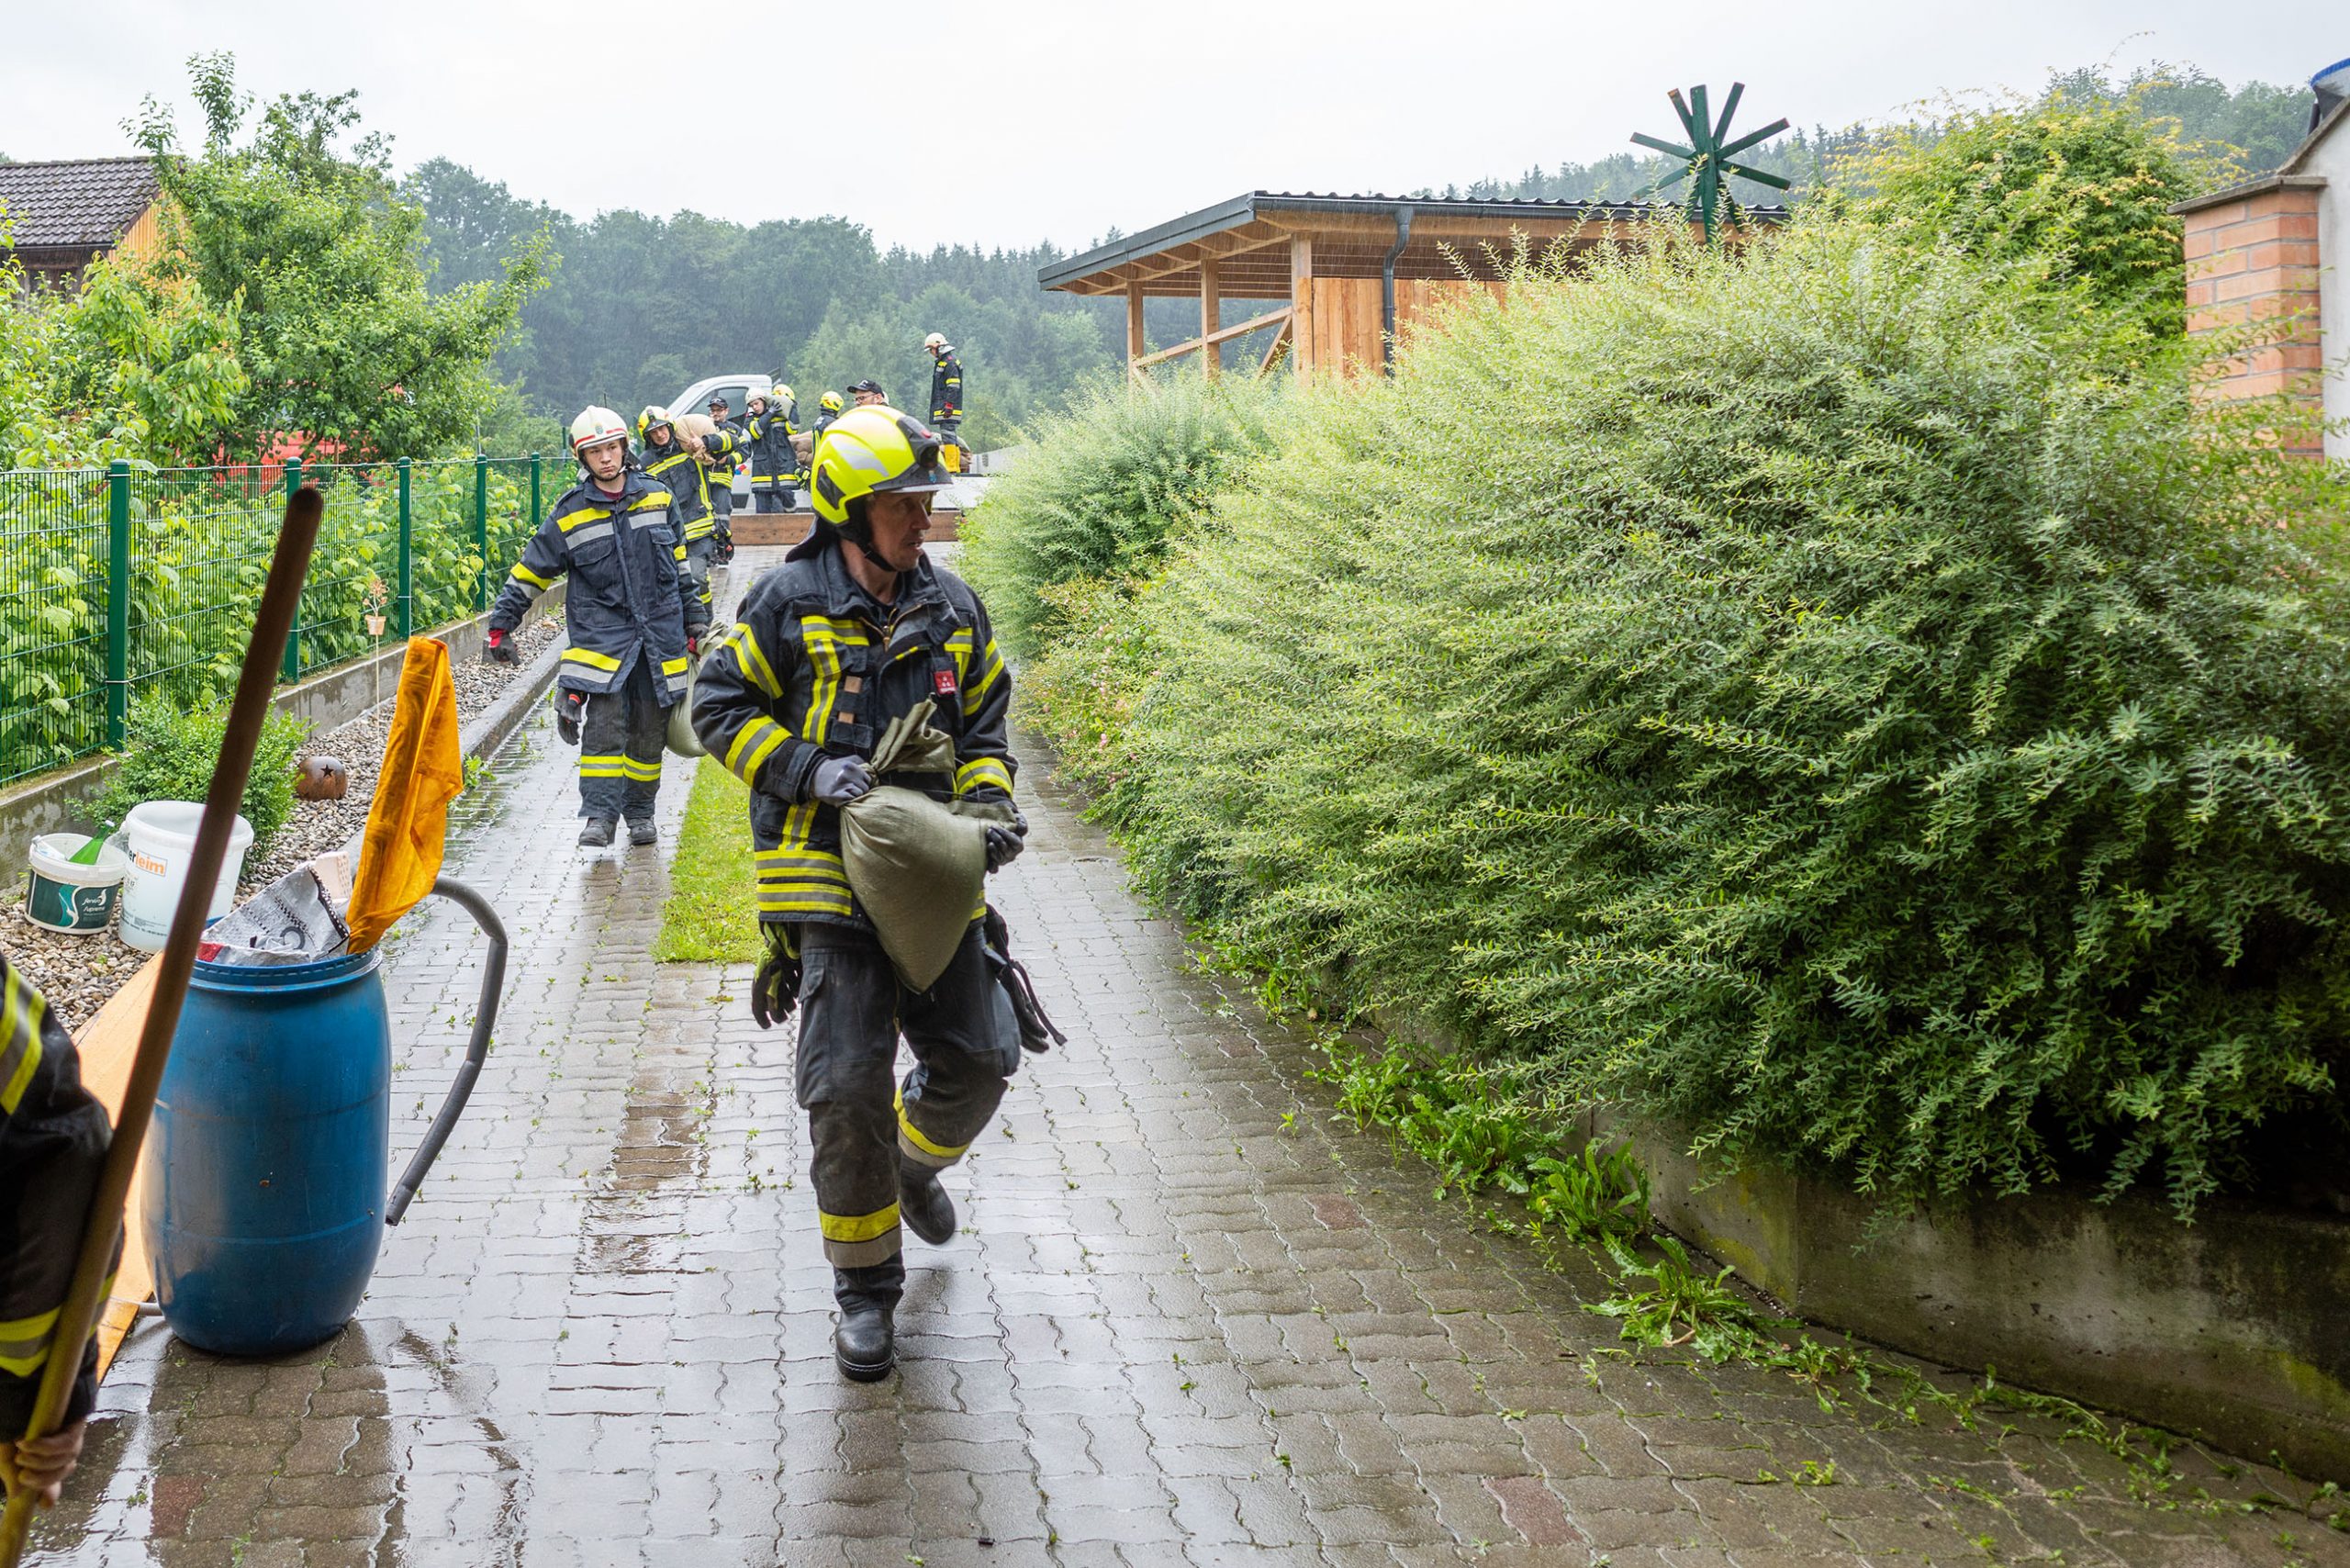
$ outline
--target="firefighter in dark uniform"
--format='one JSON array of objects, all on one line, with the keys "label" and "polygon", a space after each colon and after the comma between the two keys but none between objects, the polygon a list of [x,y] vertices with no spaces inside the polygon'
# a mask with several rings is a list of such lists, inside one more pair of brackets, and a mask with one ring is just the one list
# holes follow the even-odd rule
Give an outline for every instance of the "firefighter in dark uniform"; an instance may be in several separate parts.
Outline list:
[{"label": "firefighter in dark uniform", "polygon": [[527,545],[490,610],[487,656],[509,664],[519,659],[509,636],[534,601],[567,571],[572,579],[565,601],[568,642],[558,665],[557,724],[565,741],[580,745],[581,845],[597,848],[613,844],[618,819],[626,816],[632,846],[655,842],[653,809],[660,780],[667,710],[687,695],[695,644],[708,628],[707,613],[688,582],[673,492],[632,465],[627,427],[610,409],[590,406],[571,425],[570,444],[586,476],[560,498]]},{"label": "firefighter in dark uniform", "polygon": [[[676,501],[684,538],[684,570],[699,603],[699,620],[707,624],[711,619],[711,566],[731,556],[731,548],[721,548],[712,518],[711,481],[707,463],[696,459],[691,443],[681,438],[667,410],[649,405],[640,414],[637,430],[643,449],[642,465],[645,474],[669,488]],[[735,450],[739,442],[733,432],[722,430],[701,439],[704,456],[713,459]]]},{"label": "firefighter in dark uniform", "polygon": [[724,559],[732,557],[731,518],[734,502],[733,487],[733,476],[749,463],[751,440],[744,424],[730,418],[728,398],[721,392],[712,396],[707,404],[709,415],[719,431],[734,438],[726,454],[712,459],[709,479],[711,515],[717,558]]},{"label": "firefighter in dark uniform", "polygon": [[[819,440],[844,410],[845,406],[842,395],[838,392],[828,390],[820,396],[819,413],[812,427],[812,432]],[[812,454],[811,466],[812,471]]]},{"label": "firefighter in dark uniform", "polygon": [[744,426],[750,440],[751,479],[755,509],[760,515],[789,510],[799,476],[799,462],[791,438],[796,432],[797,401],[789,386],[778,383],[770,393],[751,397],[751,416]]},{"label": "firefighter in dark uniform", "polygon": [[79,1372],[59,1428],[41,1439],[22,1441],[53,1349],[56,1321],[66,1295],[111,1136],[106,1111],[81,1082],[74,1046],[40,995],[4,957],[0,957],[0,1193],[5,1193],[6,1222],[0,1225],[0,1484],[8,1493],[28,1487],[39,1506],[53,1506],[79,1457],[97,1384],[95,1337],[82,1348]]},{"label": "firefighter in dark uniform", "polygon": [[[977,915],[950,967],[926,992],[904,990],[851,890],[842,860],[839,808],[880,782],[909,785],[939,799],[1010,800],[1016,768],[1005,731],[1013,685],[977,595],[923,553],[932,496],[947,485],[936,434],[888,406],[851,409],[830,425],[811,463],[815,528],[749,591],[734,628],[712,648],[694,689],[693,725],[705,746],[747,784],[766,958],[754,986],[753,1013],[764,1027],[800,1008],[796,1092],[811,1121],[813,1180],[825,1252],[835,1270],[837,1365],[852,1380],[878,1380],[895,1364],[891,1315],[902,1291],[901,1226],[934,1246],[953,1236],[955,1206],[938,1180],[984,1129],[1020,1057],[1021,1034],[994,979]],[[955,741],[955,773],[871,776],[866,761],[887,725],[925,701]],[[1027,825],[987,828],[990,872],[1019,854]],[[893,1092],[893,1069],[901,1028],[916,1062]]]},{"label": "firefighter in dark uniform", "polygon": [[931,391],[930,422],[934,428],[960,446],[959,427],[964,409],[963,372],[955,349],[940,332],[930,332],[924,345],[934,360]]}]

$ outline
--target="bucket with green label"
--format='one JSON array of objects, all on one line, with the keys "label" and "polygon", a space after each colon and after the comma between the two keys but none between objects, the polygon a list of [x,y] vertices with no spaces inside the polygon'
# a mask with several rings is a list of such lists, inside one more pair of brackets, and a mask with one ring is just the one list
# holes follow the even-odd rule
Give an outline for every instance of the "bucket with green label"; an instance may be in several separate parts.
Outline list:
[{"label": "bucket with green label", "polygon": [[92,856],[88,834],[57,834],[37,837],[31,846],[27,912],[33,923],[55,931],[84,934],[105,933],[113,923],[120,887],[129,869],[129,857],[123,849],[111,842],[99,844]]}]

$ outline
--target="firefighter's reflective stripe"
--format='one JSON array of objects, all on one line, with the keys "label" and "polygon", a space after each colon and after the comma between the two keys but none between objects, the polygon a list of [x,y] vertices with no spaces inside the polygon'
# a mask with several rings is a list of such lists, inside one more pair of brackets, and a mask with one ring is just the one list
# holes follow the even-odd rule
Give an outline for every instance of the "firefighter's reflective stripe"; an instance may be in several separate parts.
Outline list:
[{"label": "firefighter's reflective stripe", "polygon": [[820,1225],[827,1260],[836,1267],[860,1267],[887,1261],[902,1249],[899,1204],[892,1203],[885,1208],[862,1215],[836,1215],[820,1212]]},{"label": "firefighter's reflective stripe", "polygon": [[962,711],[968,716],[975,714],[997,681],[1004,678],[1005,666],[994,641],[990,638],[979,660],[979,674],[975,679],[967,678],[960,682],[963,687],[961,701]]},{"label": "firefighter's reflective stripe", "polygon": [[11,969],[6,970],[5,1000],[0,1000],[0,1114],[14,1114],[41,1061],[43,1053],[39,1036],[48,1008],[44,998]]},{"label": "firefighter's reflective stripe", "polygon": [[812,848],[786,846],[755,851],[758,908],[762,913],[788,917],[821,914],[849,918],[853,913],[853,902],[843,860],[839,854]]},{"label": "firefighter's reflective stripe", "polygon": [[567,543],[576,550],[579,546],[599,542],[612,537],[615,530],[611,521],[606,521],[590,524],[567,532],[565,536]]},{"label": "firefighter's reflective stripe", "polygon": [[522,584],[534,599],[554,586],[552,579],[543,576],[527,566],[518,562],[511,569],[510,577]]},{"label": "firefighter's reflective stripe", "polygon": [[859,622],[850,619],[810,615],[801,617],[802,641],[808,654],[813,675],[805,732],[808,739],[820,745],[825,741],[840,691],[843,674],[841,648],[870,646]]},{"label": "firefighter's reflective stripe", "polygon": [[747,622],[738,622],[723,644],[733,650],[739,667],[756,689],[771,699],[780,699],[782,689],[768,660]]},{"label": "firefighter's reflective stripe", "polygon": [[943,1170],[952,1165],[965,1154],[969,1147],[968,1143],[949,1146],[935,1142],[921,1131],[909,1117],[901,1089],[895,1099],[900,1150],[902,1157],[929,1169]]},{"label": "firefighter's reflective stripe", "polygon": [[659,783],[662,773],[662,762],[659,756],[644,762],[625,756],[621,759],[622,777],[638,782]]},{"label": "firefighter's reflective stripe", "polygon": [[625,778],[631,760],[623,755],[590,755],[583,753],[579,760],[578,776],[583,778]]},{"label": "firefighter's reflective stripe", "polygon": [[46,1361],[61,1308],[53,1308],[32,1316],[0,1322],[0,1372],[20,1378],[29,1378],[39,1373]]},{"label": "firefighter's reflective stripe", "polygon": [[610,518],[614,514],[607,508],[590,505],[581,508],[557,518],[558,528],[568,536],[583,526]]},{"label": "firefighter's reflective stripe", "polygon": [[1001,758],[983,756],[964,764],[957,769],[955,786],[957,794],[965,794],[980,788],[991,787],[1002,790],[1008,795],[1012,793],[1013,786],[1012,772]]},{"label": "firefighter's reflective stripe", "polygon": [[562,655],[563,662],[576,664],[606,673],[617,671],[621,662],[618,656],[582,647],[571,647],[565,649]]},{"label": "firefighter's reflective stripe", "polygon": [[754,718],[739,731],[722,760],[727,769],[748,784],[755,784],[758,769],[789,736],[780,724],[763,716]]}]

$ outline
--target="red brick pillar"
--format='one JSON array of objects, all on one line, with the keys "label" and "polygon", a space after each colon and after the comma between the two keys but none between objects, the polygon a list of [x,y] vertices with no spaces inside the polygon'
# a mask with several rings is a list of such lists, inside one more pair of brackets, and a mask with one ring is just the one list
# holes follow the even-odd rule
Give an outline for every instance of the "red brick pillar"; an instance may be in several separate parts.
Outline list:
[{"label": "red brick pillar", "polygon": [[[2207,333],[2286,317],[2299,318],[2283,337],[2217,367],[2204,389],[2206,396],[2234,399],[2286,393],[2318,407],[2317,375],[2322,369],[2319,333],[2319,196],[2323,179],[2276,174],[2256,182],[2183,204],[2173,209],[2183,216],[2188,332]],[[2291,450],[2320,455],[2319,435],[2312,426],[2290,436]]]}]

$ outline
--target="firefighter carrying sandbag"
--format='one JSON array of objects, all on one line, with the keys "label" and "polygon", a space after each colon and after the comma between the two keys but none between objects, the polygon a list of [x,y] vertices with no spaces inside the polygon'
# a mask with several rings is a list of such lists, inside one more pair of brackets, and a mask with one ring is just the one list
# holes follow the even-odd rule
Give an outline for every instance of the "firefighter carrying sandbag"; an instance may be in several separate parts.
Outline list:
[{"label": "firefighter carrying sandbag", "polygon": [[626,425],[612,409],[590,406],[573,421],[568,442],[584,472],[579,483],[561,496],[527,545],[490,611],[487,656],[501,663],[518,662],[510,635],[531,606],[565,572],[572,577],[565,600],[568,640],[557,667],[557,725],[565,741],[579,745],[580,845],[598,848],[613,844],[618,820],[627,818],[631,845],[648,846],[657,838],[652,813],[660,780],[667,710],[688,694],[696,644],[708,628],[708,613],[685,573],[686,555],[672,491],[632,465]]},{"label": "firefighter carrying sandbag", "polygon": [[668,487],[675,498],[683,536],[683,569],[699,601],[699,618],[705,624],[711,620],[711,567],[731,557],[731,533],[722,535],[714,512],[712,464],[736,451],[743,439],[731,431],[715,428],[698,432],[660,407],[648,406],[641,411],[637,426],[644,474]]},{"label": "firefighter carrying sandbag", "polygon": [[[935,1246],[952,1238],[957,1213],[938,1176],[960,1159],[997,1109],[1029,1025],[1003,1002],[1003,943],[979,909],[937,978],[919,991],[903,985],[851,885],[843,856],[841,809],[880,784],[906,786],[936,800],[994,803],[1002,824],[984,827],[984,868],[992,873],[1021,852],[1027,825],[1011,803],[1016,768],[1005,731],[1013,683],[976,593],[923,554],[932,497],[947,485],[935,432],[888,406],[855,409],[834,420],[813,453],[811,484],[817,521],[809,537],[750,589],[733,627],[703,661],[692,709],[700,742],[750,787],[759,914],[767,955],[755,985],[753,1012],[764,1027],[800,1009],[796,1093],[811,1120],[813,1178],[825,1253],[835,1270],[837,1365],[851,1380],[876,1381],[894,1366],[893,1309],[902,1292],[901,1227]],[[924,706],[952,743],[941,770],[874,776],[867,764],[884,733]],[[911,1071],[892,1084],[900,1030],[915,1058]]]}]

